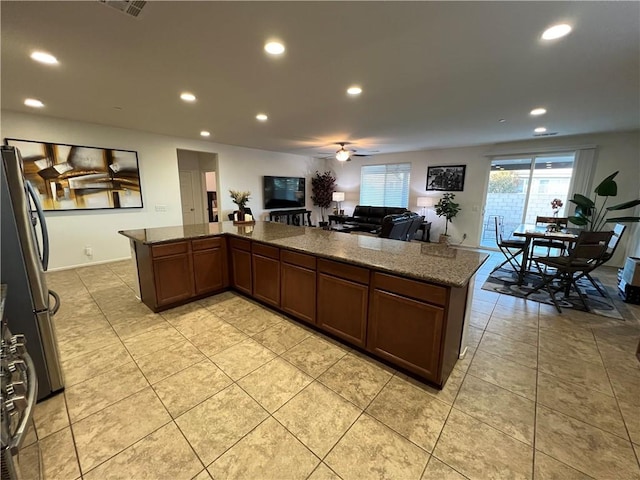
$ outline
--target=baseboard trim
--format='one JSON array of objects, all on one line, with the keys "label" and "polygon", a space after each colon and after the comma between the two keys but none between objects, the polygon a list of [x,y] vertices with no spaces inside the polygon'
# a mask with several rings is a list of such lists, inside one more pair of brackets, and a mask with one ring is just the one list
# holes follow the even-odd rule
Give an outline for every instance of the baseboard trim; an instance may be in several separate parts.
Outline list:
[{"label": "baseboard trim", "polygon": [[73,269],[79,268],[99,265],[104,264],[117,262],[125,260],[131,260],[131,256],[127,257],[122,257],[122,258],[106,260],[93,262],[74,265],[61,267],[52,268],[47,270],[49,272],[63,271]]}]

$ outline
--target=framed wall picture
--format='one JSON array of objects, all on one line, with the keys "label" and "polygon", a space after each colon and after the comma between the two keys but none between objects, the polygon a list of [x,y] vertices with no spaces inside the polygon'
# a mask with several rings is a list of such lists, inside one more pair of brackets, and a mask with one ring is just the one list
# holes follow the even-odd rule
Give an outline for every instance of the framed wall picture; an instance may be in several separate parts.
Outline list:
[{"label": "framed wall picture", "polygon": [[452,166],[448,165],[446,166],[438,166],[428,167],[427,175],[426,188],[427,191],[464,191],[464,185],[466,165],[460,165]]},{"label": "framed wall picture", "polygon": [[37,188],[43,208],[47,211],[143,208],[143,203],[141,191],[137,152],[133,151],[53,143],[7,138],[5,144],[16,147],[21,153],[25,178]]}]

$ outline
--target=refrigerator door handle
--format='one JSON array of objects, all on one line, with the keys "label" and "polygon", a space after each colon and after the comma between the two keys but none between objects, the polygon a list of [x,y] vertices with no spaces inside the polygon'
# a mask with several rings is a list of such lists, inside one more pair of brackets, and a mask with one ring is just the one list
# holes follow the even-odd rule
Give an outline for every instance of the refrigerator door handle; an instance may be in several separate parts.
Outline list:
[{"label": "refrigerator door handle", "polygon": [[60,303],[61,304],[59,295],[54,291],[49,289],[48,292],[51,297],[53,297],[54,301],[55,301],[54,306],[49,308],[50,314],[51,316],[55,315],[58,311],[60,307]]},{"label": "refrigerator door handle", "polygon": [[43,247],[42,256],[43,271],[47,271],[49,258],[49,245],[48,232],[43,210],[38,196],[36,193],[34,188],[30,181],[25,180],[25,184],[28,192],[35,206],[41,230]]}]

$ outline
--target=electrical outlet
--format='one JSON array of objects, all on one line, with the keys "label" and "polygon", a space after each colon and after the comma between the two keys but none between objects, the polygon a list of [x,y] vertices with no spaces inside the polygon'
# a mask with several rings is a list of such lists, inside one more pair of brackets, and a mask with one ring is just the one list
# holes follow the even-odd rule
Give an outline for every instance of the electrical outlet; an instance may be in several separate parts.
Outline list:
[{"label": "electrical outlet", "polygon": [[91,257],[93,254],[92,249],[93,248],[89,246],[85,246],[84,252],[86,256]]}]

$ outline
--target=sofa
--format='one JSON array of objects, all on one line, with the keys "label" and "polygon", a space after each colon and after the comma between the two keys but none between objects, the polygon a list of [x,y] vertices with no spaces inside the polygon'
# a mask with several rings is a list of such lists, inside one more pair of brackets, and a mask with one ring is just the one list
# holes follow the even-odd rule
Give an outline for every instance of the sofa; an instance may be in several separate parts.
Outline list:
[{"label": "sofa", "polygon": [[379,237],[406,241],[411,241],[424,220],[424,217],[412,212],[406,212],[402,214],[393,214],[385,216],[383,219],[379,235]]},{"label": "sofa", "polygon": [[354,210],[353,215],[345,220],[344,224],[353,226],[355,231],[366,231],[379,233],[382,226],[383,219],[389,215],[396,215],[406,213],[407,209],[403,207],[390,207],[368,206],[357,205]]}]

